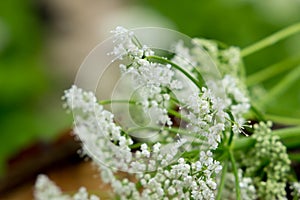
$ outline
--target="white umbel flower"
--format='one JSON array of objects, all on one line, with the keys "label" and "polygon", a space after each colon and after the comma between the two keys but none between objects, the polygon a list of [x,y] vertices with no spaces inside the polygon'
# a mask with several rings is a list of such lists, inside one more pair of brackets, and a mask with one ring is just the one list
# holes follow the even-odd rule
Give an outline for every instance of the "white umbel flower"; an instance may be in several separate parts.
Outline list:
[{"label": "white umbel flower", "polygon": [[36,182],[35,187],[34,194],[35,200],[100,200],[100,198],[95,195],[89,195],[87,192],[86,188],[82,187],[75,194],[71,196],[72,195],[63,194],[60,188],[53,183],[46,175],[39,175]]},{"label": "white umbel flower", "polygon": [[[149,127],[128,127],[117,124],[113,113],[104,109],[102,105],[99,105],[95,96],[92,92],[87,92],[75,86],[65,92],[64,98],[66,107],[73,111],[75,120],[74,133],[83,143],[83,151],[99,166],[103,182],[110,184],[115,194],[121,199],[151,200],[156,199],[193,199],[214,200],[217,187],[216,177],[222,169],[220,162],[216,160],[212,152],[218,148],[223,136],[229,133],[239,133],[245,122],[243,116],[249,109],[249,101],[243,90],[238,87],[239,82],[233,74],[223,75],[218,80],[212,79],[200,87],[193,78],[197,79],[201,70],[194,68],[203,65],[200,54],[204,51],[199,47],[205,47],[213,57],[217,58],[220,52],[216,45],[207,41],[193,41],[194,46],[190,49],[185,47],[182,41],[175,46],[175,55],[172,59],[156,56],[152,49],[139,43],[133,32],[122,27],[117,27],[113,32],[114,50],[109,54],[114,56],[122,62],[119,67],[123,75],[131,76],[133,81],[132,88],[139,93],[131,103],[140,107],[137,112],[141,110],[153,117]],[[239,64],[239,49],[231,49],[222,54],[228,63],[235,66]],[[130,134],[136,130],[145,133],[158,130],[154,139],[134,138]],[[84,188],[81,188],[73,198],[94,200],[98,197],[89,196]],[[120,178],[115,174],[119,171],[125,171],[137,179],[133,181],[126,178]],[[53,195],[62,196],[61,191],[54,185],[49,183]],[[46,179],[41,178],[38,188],[42,188]],[[185,151],[195,156],[191,159],[184,156]],[[246,178],[241,187],[247,186],[251,184]],[[181,70],[176,69],[176,64],[181,66]],[[186,82],[191,82],[194,87],[190,87]],[[154,58],[159,58],[160,62],[154,62]],[[227,58],[235,54],[233,59]],[[47,196],[49,191],[45,190]]]}]

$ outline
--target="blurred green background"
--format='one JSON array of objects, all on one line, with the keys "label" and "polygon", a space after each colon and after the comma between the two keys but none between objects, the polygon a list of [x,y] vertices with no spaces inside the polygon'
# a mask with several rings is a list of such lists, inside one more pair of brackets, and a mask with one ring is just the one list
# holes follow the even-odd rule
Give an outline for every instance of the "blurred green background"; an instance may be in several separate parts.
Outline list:
[{"label": "blurred green background", "polygon": [[[52,139],[56,137],[71,125],[70,116],[66,114],[62,108],[60,99],[64,89],[70,86],[74,77],[74,73],[79,66],[80,62],[72,63],[73,72],[69,76],[65,71],[56,72],[57,68],[64,67],[62,62],[56,62],[55,55],[62,56],[56,60],[71,59],[78,56],[67,49],[60,48],[60,53],[49,56],[47,49],[59,44],[65,46],[61,41],[69,41],[70,36],[75,38],[72,44],[78,44],[75,49],[80,53],[79,62],[99,42],[104,39],[103,34],[98,34],[98,30],[107,33],[106,27],[99,24],[93,37],[98,38],[91,42],[87,39],[91,37],[92,31],[83,32],[84,37],[80,36],[81,40],[76,39],[78,29],[88,29],[88,24],[94,27],[95,16],[101,14],[100,10],[108,4],[108,11],[115,11],[109,17],[103,14],[99,17],[104,23],[110,23],[112,18],[122,11],[126,15],[131,15],[128,11],[132,6],[144,13],[138,25],[132,22],[131,26],[140,26],[152,19],[170,24],[181,32],[193,37],[203,37],[218,40],[228,44],[244,47],[278,30],[296,22],[300,22],[300,2],[296,0],[229,0],[191,1],[168,0],[114,1],[115,3],[90,1],[85,2],[59,1],[4,0],[0,2],[0,142],[0,168],[2,172],[5,168],[7,159],[35,141]],[[296,35],[264,50],[250,56],[245,59],[247,74],[252,74],[268,66],[287,58],[296,57],[300,54],[300,36]],[[300,79],[283,94],[265,108],[268,113],[288,117],[300,119]],[[282,73],[273,79],[262,84],[266,88],[272,88],[286,73]],[[96,10],[93,18],[83,14],[92,6]],[[113,23],[126,26],[118,17]],[[137,19],[137,15],[130,18]]]},{"label": "blurred green background", "polygon": [[6,166],[7,159],[38,140],[45,140],[53,138],[62,131],[68,127],[71,121],[69,116],[65,115],[63,109],[58,103],[62,94],[62,87],[56,82],[52,72],[51,67],[44,59],[44,48],[45,28],[46,24],[43,24],[43,18],[39,11],[38,3],[32,1],[14,0],[5,1],[0,1],[0,128],[0,168],[2,173]]}]

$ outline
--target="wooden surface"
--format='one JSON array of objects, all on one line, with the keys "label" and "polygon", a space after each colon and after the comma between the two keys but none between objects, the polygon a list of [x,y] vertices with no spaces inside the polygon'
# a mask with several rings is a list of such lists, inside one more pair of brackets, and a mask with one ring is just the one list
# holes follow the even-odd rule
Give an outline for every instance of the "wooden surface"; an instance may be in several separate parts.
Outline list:
[{"label": "wooden surface", "polygon": [[[112,199],[112,195],[111,190],[109,186],[102,183],[98,175],[98,171],[95,166],[90,163],[92,162],[84,161],[83,162],[70,164],[62,166],[57,165],[53,167],[47,171],[43,172],[45,174],[49,176],[51,180],[52,180],[65,192],[73,192],[78,190],[80,186],[85,186],[91,193],[96,194],[102,198],[100,199]],[[0,197],[1,200],[33,200],[33,188],[35,180],[29,180],[29,181],[11,190],[5,194]]]}]

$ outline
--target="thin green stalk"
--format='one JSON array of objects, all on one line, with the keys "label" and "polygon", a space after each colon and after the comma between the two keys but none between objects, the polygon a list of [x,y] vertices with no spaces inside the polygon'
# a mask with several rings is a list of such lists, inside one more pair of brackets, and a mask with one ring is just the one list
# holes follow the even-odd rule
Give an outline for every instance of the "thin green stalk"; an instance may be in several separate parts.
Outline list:
[{"label": "thin green stalk", "polygon": [[299,65],[285,76],[281,81],[270,90],[259,100],[259,104],[262,106],[264,106],[278,97],[283,93],[291,86],[293,85],[295,81],[297,81],[300,77],[300,65]]},{"label": "thin green stalk", "polygon": [[131,128],[126,131],[127,134],[129,134],[133,132],[144,130],[161,131],[166,131],[177,134],[181,135],[185,135],[200,139],[203,140],[199,143],[198,143],[194,141],[191,143],[196,144],[207,144],[206,139],[204,136],[197,134],[192,134],[191,132],[183,130],[183,129],[172,127],[151,127],[147,126],[149,127],[139,127]]},{"label": "thin green stalk", "polygon": [[297,136],[300,137],[300,126],[295,126],[297,127],[292,127],[280,129],[274,130],[272,132],[273,134],[278,136],[282,139],[286,139],[288,138]]},{"label": "thin green stalk", "polygon": [[230,120],[231,124],[231,127],[230,134],[228,142],[228,147],[230,147],[233,140],[234,133],[233,132],[232,127],[234,124],[235,123],[234,118],[231,112],[229,111],[227,111],[228,114],[230,118],[229,122]]},{"label": "thin green stalk", "polygon": [[182,120],[189,121],[191,121],[189,119],[183,116],[178,112],[174,110],[170,109],[166,110],[168,111],[168,114],[172,115]]},{"label": "thin green stalk", "polygon": [[142,45],[136,36],[133,37],[133,42],[140,48],[144,47]]},{"label": "thin green stalk", "polygon": [[169,109],[168,112],[169,114],[181,119],[182,115],[176,111],[175,111],[171,109]]},{"label": "thin green stalk", "polygon": [[[105,105],[106,105],[114,103],[126,103],[134,105],[141,105],[137,102],[132,100],[103,100],[98,102],[100,103],[98,104]],[[169,114],[184,120],[188,121],[189,120],[181,115],[181,114],[174,110],[170,109],[168,109],[168,112]]]},{"label": "thin green stalk", "polygon": [[283,125],[300,125],[300,118],[295,118],[283,116],[276,115],[270,114],[265,114],[265,118],[268,120],[270,120],[276,123]]},{"label": "thin green stalk", "polygon": [[229,157],[231,162],[234,175],[235,179],[235,183],[236,195],[237,200],[241,200],[241,193],[239,183],[240,183],[239,180],[238,172],[235,159],[233,153],[231,149],[229,151]]},{"label": "thin green stalk", "polygon": [[300,144],[300,139],[299,141],[300,135],[300,126],[295,127],[282,129],[279,129],[272,131],[273,133],[274,134],[280,137],[280,138],[286,147],[291,149],[298,148],[299,148]]},{"label": "thin green stalk", "polygon": [[145,130],[161,131],[163,130],[175,133],[182,134],[190,134],[190,133],[181,129],[176,128],[172,127],[168,128],[170,127],[138,127],[134,128],[131,128],[127,130],[127,133],[131,133],[136,131]]},{"label": "thin green stalk", "polygon": [[264,68],[264,69],[248,76],[247,77],[246,82],[247,86],[251,86],[262,82],[271,78],[296,66],[300,61],[300,56],[298,56],[284,60],[280,62]]},{"label": "thin green stalk", "polygon": [[265,117],[264,116],[256,107],[252,102],[250,109],[255,115],[257,120],[261,121],[265,121]]},{"label": "thin green stalk", "polygon": [[230,136],[228,142],[228,146],[231,146],[233,139],[234,134],[232,130],[230,132]]},{"label": "thin green stalk", "polygon": [[[106,105],[114,103],[126,103],[134,105],[140,105],[139,102],[138,102],[131,100],[124,100],[120,99],[122,100],[105,100],[99,101],[99,104],[104,105]],[[189,119],[183,116],[178,112],[174,110],[170,109],[167,110],[169,114],[174,116],[180,119],[187,121],[189,121]]]},{"label": "thin green stalk", "polygon": [[177,98],[170,96],[170,100],[171,100],[176,104],[181,105],[181,101],[180,103],[179,100]]},{"label": "thin green stalk", "polygon": [[112,100],[105,100],[99,101],[99,104],[104,105],[106,105],[114,103],[125,103],[138,105],[139,104],[135,101],[131,100],[114,100],[110,99]]},{"label": "thin green stalk", "polygon": [[276,43],[281,40],[282,40],[299,32],[300,32],[300,23],[296,23],[281,30],[249,46],[243,49],[242,48],[241,55],[243,57],[245,57],[254,53],[260,50]]},{"label": "thin green stalk", "polygon": [[203,81],[204,80],[200,81],[196,79],[188,72],[183,69],[183,68],[176,64],[164,58],[157,56],[147,56],[146,58],[151,60],[152,59],[157,60],[161,62],[169,64],[173,67],[181,72],[188,78],[200,89],[202,88],[201,82],[205,82]]},{"label": "thin green stalk", "polygon": [[300,162],[300,153],[289,153],[289,158],[293,161]]},{"label": "thin green stalk", "polygon": [[[135,101],[131,100],[103,100],[98,102],[100,103],[98,104],[105,105],[106,105],[114,103],[126,103],[135,105],[139,105],[139,103]],[[170,109],[169,108],[168,113],[176,117],[182,118],[182,115],[176,111]]]},{"label": "thin green stalk", "polygon": [[243,137],[241,138],[235,139],[235,140],[232,146],[233,150],[236,151],[240,150],[244,150],[251,147],[255,144],[255,139],[254,139],[250,137]]},{"label": "thin green stalk", "polygon": [[130,149],[135,149],[140,147],[143,143],[132,143],[134,144],[130,145]]},{"label": "thin green stalk", "polygon": [[225,181],[228,168],[228,162],[229,161],[225,160],[222,171],[221,179],[220,184],[219,186],[217,195],[216,200],[221,200],[222,192],[225,185]]},{"label": "thin green stalk", "polygon": [[[295,126],[297,127],[291,127],[274,130],[273,129],[272,134],[279,136],[281,140],[286,141],[289,139],[294,138],[300,138],[300,126]],[[250,147],[254,145],[255,144],[255,140],[253,138],[249,137],[244,137],[242,138],[236,139],[233,144],[233,149],[234,151],[238,150],[242,150]],[[297,143],[298,141],[300,146],[300,140],[298,139],[295,140],[293,140],[293,146],[296,140]],[[289,145],[287,141],[285,144],[288,148],[289,146]]]}]

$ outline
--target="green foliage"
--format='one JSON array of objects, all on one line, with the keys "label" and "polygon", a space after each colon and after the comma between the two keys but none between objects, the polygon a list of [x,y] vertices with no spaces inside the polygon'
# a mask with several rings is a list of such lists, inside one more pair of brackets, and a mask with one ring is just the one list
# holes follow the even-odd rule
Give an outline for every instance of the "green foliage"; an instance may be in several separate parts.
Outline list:
[{"label": "green foliage", "polygon": [[[0,134],[0,139],[2,143],[0,147],[0,169],[3,169],[5,163],[7,158],[38,138],[50,137],[66,126],[66,120],[61,111],[53,110],[53,106],[50,100],[46,102],[45,95],[50,96],[49,94],[53,88],[50,78],[46,73],[45,69],[46,65],[42,57],[42,48],[43,42],[42,32],[43,28],[39,19],[36,8],[33,1],[14,0],[0,1],[0,125],[1,129]],[[59,110],[62,107],[58,106]]]},{"label": "green foliage", "polygon": [[41,66],[41,31],[36,17],[28,1],[13,0],[11,1],[1,1],[0,6],[0,23],[2,26],[2,30],[0,32],[0,38],[3,38],[2,46],[0,48],[0,77],[1,105],[12,105],[32,98],[43,90],[46,86],[45,75]]}]

